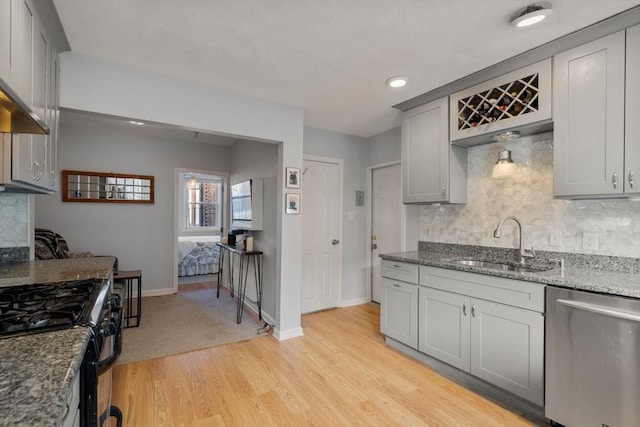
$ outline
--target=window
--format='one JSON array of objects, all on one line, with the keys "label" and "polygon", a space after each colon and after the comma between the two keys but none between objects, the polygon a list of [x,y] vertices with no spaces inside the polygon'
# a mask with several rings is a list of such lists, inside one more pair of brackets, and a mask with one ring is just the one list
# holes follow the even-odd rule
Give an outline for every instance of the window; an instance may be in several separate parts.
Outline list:
[{"label": "window", "polygon": [[212,231],[220,232],[223,226],[223,187],[224,181],[223,177],[207,175],[185,173],[181,175],[183,179],[184,211],[184,228],[188,230],[200,230],[209,229]]}]

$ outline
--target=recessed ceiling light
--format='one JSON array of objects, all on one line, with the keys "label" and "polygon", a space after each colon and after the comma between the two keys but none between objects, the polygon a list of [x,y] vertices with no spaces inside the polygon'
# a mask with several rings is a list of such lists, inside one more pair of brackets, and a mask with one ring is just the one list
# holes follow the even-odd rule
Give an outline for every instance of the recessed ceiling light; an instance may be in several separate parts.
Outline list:
[{"label": "recessed ceiling light", "polygon": [[139,121],[129,120],[129,124],[130,123],[136,126],[141,126],[145,124],[145,123]]},{"label": "recessed ceiling light", "polygon": [[398,88],[402,87],[406,85],[408,81],[408,78],[404,76],[396,76],[388,79],[387,78],[386,84],[391,87],[394,88]]},{"label": "recessed ceiling light", "polygon": [[542,21],[553,12],[551,8],[541,7],[543,6],[530,5],[521,13],[514,19],[511,22],[513,26],[520,28],[528,26],[533,25]]}]

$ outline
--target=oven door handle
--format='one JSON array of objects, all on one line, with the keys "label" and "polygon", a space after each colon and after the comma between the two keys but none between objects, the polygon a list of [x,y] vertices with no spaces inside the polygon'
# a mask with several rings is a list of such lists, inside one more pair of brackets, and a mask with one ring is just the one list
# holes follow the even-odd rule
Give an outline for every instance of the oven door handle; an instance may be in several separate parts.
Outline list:
[{"label": "oven door handle", "polygon": [[[105,327],[102,333],[105,337],[108,336],[115,335],[115,340],[113,352],[106,359],[97,362],[98,373],[100,374],[111,368],[121,353],[122,347],[123,330],[122,325],[122,307],[112,307],[112,318]],[[118,316],[113,320],[113,314]]]}]

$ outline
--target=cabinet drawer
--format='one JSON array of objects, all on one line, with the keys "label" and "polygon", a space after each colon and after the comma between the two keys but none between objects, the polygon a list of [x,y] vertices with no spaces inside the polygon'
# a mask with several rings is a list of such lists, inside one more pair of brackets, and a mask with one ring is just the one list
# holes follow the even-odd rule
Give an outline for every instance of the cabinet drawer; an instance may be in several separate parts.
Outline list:
[{"label": "cabinet drawer", "polygon": [[419,281],[421,285],[469,296],[494,302],[544,313],[544,293],[545,285],[531,282],[503,278],[481,274],[424,266],[420,266],[420,274]]},{"label": "cabinet drawer", "polygon": [[386,260],[382,260],[382,276],[388,278],[399,280],[411,283],[418,284],[418,265],[400,262]]}]

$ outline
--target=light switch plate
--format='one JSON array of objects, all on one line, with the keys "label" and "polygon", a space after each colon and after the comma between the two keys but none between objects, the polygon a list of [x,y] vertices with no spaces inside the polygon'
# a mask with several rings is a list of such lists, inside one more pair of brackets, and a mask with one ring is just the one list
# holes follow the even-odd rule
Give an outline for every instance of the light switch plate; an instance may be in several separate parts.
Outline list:
[{"label": "light switch plate", "polygon": [[583,241],[582,248],[585,250],[597,250],[598,248],[598,233],[592,232],[583,232]]}]

